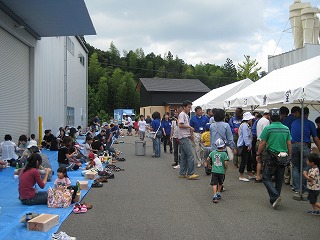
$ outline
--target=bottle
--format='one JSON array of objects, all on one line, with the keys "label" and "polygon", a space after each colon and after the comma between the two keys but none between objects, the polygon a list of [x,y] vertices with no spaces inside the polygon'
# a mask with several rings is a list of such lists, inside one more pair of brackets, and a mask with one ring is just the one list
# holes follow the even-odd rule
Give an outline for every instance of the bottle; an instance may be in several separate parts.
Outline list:
[{"label": "bottle", "polygon": [[80,183],[78,179],[76,183],[77,189],[77,193],[80,193]]},{"label": "bottle", "polygon": [[19,163],[17,161],[16,165],[15,169],[16,168],[17,171],[19,168]]}]

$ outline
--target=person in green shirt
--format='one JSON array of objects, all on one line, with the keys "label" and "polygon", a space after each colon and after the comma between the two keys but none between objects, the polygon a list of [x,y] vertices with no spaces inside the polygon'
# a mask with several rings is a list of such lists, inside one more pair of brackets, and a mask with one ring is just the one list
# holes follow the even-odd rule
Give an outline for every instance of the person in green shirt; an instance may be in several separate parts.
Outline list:
[{"label": "person in green shirt", "polygon": [[[278,156],[285,157],[291,159],[291,154],[292,150],[291,145],[291,137],[289,128],[280,122],[280,109],[271,109],[270,114],[270,118],[272,123],[264,128],[260,136],[261,139],[256,156],[258,162],[260,159],[260,155],[266,147],[267,151],[267,155],[265,160],[263,163],[263,172],[262,179],[265,186],[268,192],[270,198],[270,202],[275,210],[279,204],[281,200],[281,192],[282,184],[284,176],[285,166],[278,163]],[[273,185],[272,176],[276,177],[275,178],[275,185]]]},{"label": "person in green shirt", "polygon": [[225,177],[225,175],[228,169],[228,163],[229,159],[226,150],[225,146],[226,146],[225,142],[220,138],[218,138],[215,143],[215,144],[218,149],[213,151],[209,154],[208,161],[211,161],[212,169],[212,176],[210,184],[211,185],[213,186],[213,192],[214,196],[212,201],[217,204],[219,199],[221,199],[221,193],[220,195],[221,190]]}]

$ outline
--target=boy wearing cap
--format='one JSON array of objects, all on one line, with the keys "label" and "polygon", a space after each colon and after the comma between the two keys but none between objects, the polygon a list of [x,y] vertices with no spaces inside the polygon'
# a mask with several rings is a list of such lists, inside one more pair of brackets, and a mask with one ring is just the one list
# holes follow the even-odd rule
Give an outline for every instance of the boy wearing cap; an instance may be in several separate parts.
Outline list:
[{"label": "boy wearing cap", "polygon": [[214,196],[212,201],[215,203],[219,203],[218,202],[221,198],[220,192],[225,178],[225,175],[228,169],[228,163],[229,159],[227,153],[225,149],[225,143],[220,137],[215,143],[215,144],[218,149],[211,152],[207,160],[212,162],[212,176],[210,184],[211,185],[213,186],[213,192]]}]

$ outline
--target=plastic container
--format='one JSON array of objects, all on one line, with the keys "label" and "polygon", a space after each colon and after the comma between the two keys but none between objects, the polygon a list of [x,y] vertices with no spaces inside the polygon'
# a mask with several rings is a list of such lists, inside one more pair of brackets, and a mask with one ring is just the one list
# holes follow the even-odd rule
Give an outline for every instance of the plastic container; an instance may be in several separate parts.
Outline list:
[{"label": "plastic container", "polygon": [[135,140],[135,155],[139,156],[143,156],[146,155],[146,141],[137,140],[136,142]]}]

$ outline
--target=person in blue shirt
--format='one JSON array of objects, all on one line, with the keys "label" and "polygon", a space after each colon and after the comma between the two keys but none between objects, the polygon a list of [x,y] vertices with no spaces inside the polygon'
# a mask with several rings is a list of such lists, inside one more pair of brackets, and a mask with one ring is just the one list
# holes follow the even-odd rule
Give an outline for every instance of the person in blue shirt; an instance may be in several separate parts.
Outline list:
[{"label": "person in blue shirt", "polygon": [[169,145],[170,151],[171,154],[172,152],[172,143],[170,138],[171,132],[171,126],[172,126],[171,122],[169,118],[169,114],[170,113],[166,112],[163,117],[161,124],[161,129],[163,132],[163,138],[164,152],[167,152],[167,145]]},{"label": "person in blue shirt", "polygon": [[[242,116],[243,112],[242,108],[237,108],[236,107],[235,116],[231,117],[229,121],[229,123],[233,136],[235,144],[238,140],[238,130],[240,125],[242,121]],[[239,165],[241,161],[241,157],[237,156],[234,156],[234,163],[235,167],[239,167]]]},{"label": "person in blue shirt", "polygon": [[[248,182],[250,178],[251,179],[255,178],[255,177],[252,172],[252,165],[251,152],[252,146],[251,131],[250,127],[252,124],[252,119],[254,119],[254,116],[249,112],[244,112],[242,122],[238,130],[239,137],[237,142],[237,146],[242,146],[241,163],[239,169],[240,176],[239,177],[239,181]],[[247,168],[247,172],[249,176],[249,179],[244,177],[244,172],[246,166]]]},{"label": "person in blue shirt", "polygon": [[194,128],[193,136],[194,138],[193,142],[194,144],[196,158],[198,165],[197,163],[197,167],[201,167],[202,163],[203,163],[203,159],[201,159],[201,148],[200,144],[201,140],[201,135],[205,130],[206,124],[209,122],[207,117],[203,115],[202,107],[198,106],[195,108],[195,111],[196,115],[191,118],[190,121],[190,126]]},{"label": "person in blue shirt", "polygon": [[[291,128],[292,144],[292,189],[295,193],[295,195],[299,193],[300,189],[300,164],[301,142],[301,117],[292,122]],[[310,138],[312,137],[319,150],[320,148],[320,141],[317,135],[315,124],[311,121],[307,119],[309,114],[309,110],[306,106],[304,109],[304,114],[303,137],[303,167],[302,171],[307,171],[308,167],[306,162],[307,156],[310,152],[310,148],[311,142]],[[306,195],[308,191],[307,185],[307,181],[304,177],[302,180],[302,193],[306,193],[303,195]]]},{"label": "person in blue shirt", "polygon": [[[161,133],[161,128],[160,113],[156,111],[152,115],[153,121],[151,123],[150,130],[155,132],[160,131]],[[152,157],[159,158],[161,153],[160,142],[161,144],[161,138],[160,138],[156,136],[152,139],[153,141],[153,153],[154,153]]]},{"label": "person in blue shirt", "polygon": [[[289,128],[289,130],[291,130],[291,126],[293,122],[294,121],[298,118],[300,117],[301,113],[301,108],[298,106],[293,106],[291,110],[291,114],[286,117],[281,121],[282,123],[283,124]],[[280,114],[282,114],[284,109],[281,110],[281,107],[280,109]]]}]

